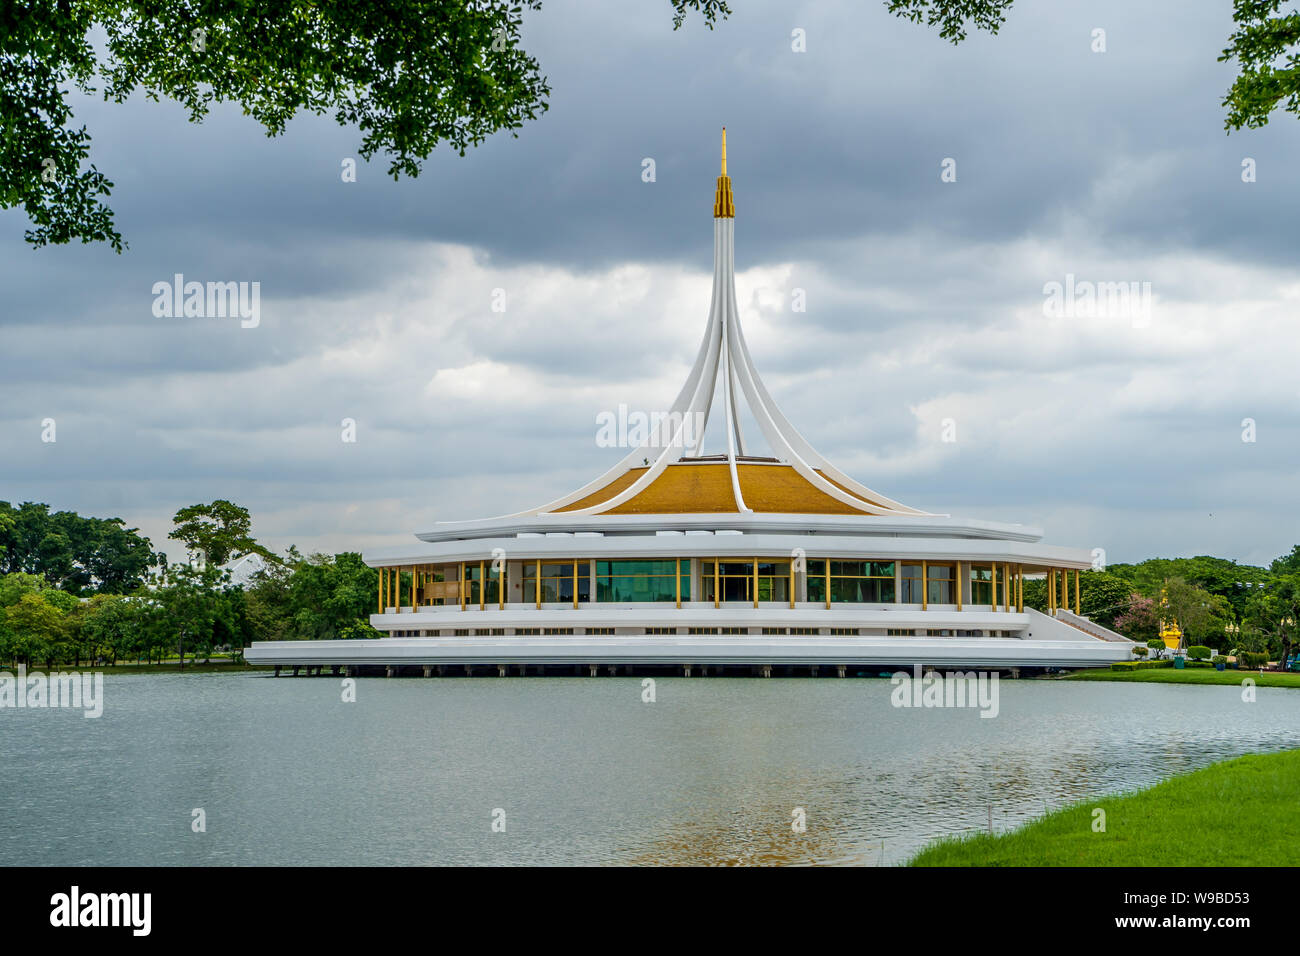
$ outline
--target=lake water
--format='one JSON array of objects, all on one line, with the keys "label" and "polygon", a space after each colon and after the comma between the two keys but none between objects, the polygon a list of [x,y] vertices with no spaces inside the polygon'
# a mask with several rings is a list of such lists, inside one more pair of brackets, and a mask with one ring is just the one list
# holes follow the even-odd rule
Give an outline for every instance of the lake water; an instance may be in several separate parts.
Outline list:
[{"label": "lake water", "polygon": [[[108,676],[103,717],[86,720],[79,711],[0,709],[0,818],[10,864],[564,864],[901,863],[934,837],[980,828],[1003,830],[1075,799],[1147,786],[1167,776],[1239,754],[1300,747],[1300,692],[1260,687],[1255,703],[1242,702],[1240,688],[1088,682],[1002,681],[999,716],[981,719],[977,710],[895,709],[885,679],[659,678],[654,703],[644,703],[639,678],[360,679],[355,703],[343,703],[339,678],[272,678],[264,673]],[[793,808],[806,811],[807,832],[792,833]],[[190,829],[195,807],[206,812],[206,833]],[[504,811],[505,832],[491,829],[495,810]]]}]

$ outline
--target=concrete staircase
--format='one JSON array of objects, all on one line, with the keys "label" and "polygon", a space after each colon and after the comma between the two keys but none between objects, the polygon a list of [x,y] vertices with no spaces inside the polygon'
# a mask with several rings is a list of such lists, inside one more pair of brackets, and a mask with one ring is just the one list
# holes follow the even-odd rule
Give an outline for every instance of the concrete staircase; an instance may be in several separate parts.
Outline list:
[{"label": "concrete staircase", "polygon": [[1114,631],[1097,624],[1086,617],[1077,615],[1070,611],[1058,608],[1055,613],[1056,619],[1070,625],[1091,636],[1102,640],[1134,644],[1132,640]]}]

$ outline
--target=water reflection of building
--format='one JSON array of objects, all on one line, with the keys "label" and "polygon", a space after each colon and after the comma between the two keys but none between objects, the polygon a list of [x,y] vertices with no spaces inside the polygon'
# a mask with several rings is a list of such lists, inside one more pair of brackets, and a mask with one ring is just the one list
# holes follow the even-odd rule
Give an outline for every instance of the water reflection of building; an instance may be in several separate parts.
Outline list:
[{"label": "water reflection of building", "polygon": [[[690,674],[720,668],[816,667],[843,676],[854,668],[922,664],[1012,668],[1024,666],[1098,666],[1130,657],[1129,642],[1079,616],[1079,575],[1093,560],[1086,550],[1042,544],[1040,531],[1030,527],[934,514],[900,503],[854,480],[819,454],[782,413],[754,367],[741,327],[734,281],[735,199],[727,170],[725,133],[714,201],[714,274],[711,309],[698,355],[678,398],[619,463],[586,485],[541,507],[499,518],[441,523],[406,547],[365,557],[380,574],[373,625],[388,637],[375,641],[257,643],[247,653],[249,661],[294,666],[422,666],[426,675],[450,665],[573,669],[594,675],[601,666],[678,666]],[[1048,579],[1049,614],[1024,607],[1023,580],[1036,576]],[[703,433],[712,417],[722,425],[723,450],[705,454]],[[744,406],[767,447],[761,450],[741,425]]]}]

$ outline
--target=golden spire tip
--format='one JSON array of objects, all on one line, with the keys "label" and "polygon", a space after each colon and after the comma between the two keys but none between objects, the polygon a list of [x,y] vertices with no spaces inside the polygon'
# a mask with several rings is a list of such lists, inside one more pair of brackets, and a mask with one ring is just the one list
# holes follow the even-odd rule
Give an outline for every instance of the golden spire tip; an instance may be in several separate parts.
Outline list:
[{"label": "golden spire tip", "polygon": [[734,218],[735,214],[733,193],[726,165],[726,131],[724,126],[722,132],[721,173],[718,179],[715,195],[714,212],[714,218]]}]

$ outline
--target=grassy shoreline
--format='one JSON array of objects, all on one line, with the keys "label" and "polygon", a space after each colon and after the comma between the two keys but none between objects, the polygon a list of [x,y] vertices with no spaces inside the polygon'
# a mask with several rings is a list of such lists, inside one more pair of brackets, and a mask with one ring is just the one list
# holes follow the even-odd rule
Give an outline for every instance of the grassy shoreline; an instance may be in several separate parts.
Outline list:
[{"label": "grassy shoreline", "polygon": [[[982,834],[942,840],[927,847],[909,861],[908,866],[1300,866],[1300,841],[1280,822],[1293,816],[1300,801],[1300,749],[1268,754],[1254,754],[1222,762],[1162,782],[1146,790],[1084,800],[1002,835]],[[1094,809],[1104,809],[1105,832],[1094,832]]]},{"label": "grassy shoreline", "polygon": [[1175,684],[1225,685],[1241,686],[1243,679],[1250,678],[1260,687],[1287,687],[1300,688],[1300,673],[1275,671],[1233,670],[1218,671],[1212,668],[1196,669],[1154,668],[1124,672],[1104,669],[1076,671],[1058,679],[1065,680],[1168,683]]}]

